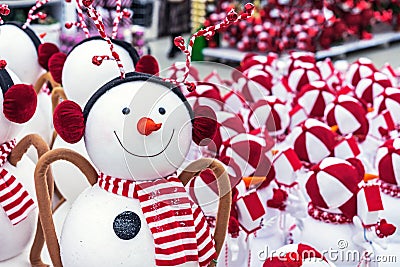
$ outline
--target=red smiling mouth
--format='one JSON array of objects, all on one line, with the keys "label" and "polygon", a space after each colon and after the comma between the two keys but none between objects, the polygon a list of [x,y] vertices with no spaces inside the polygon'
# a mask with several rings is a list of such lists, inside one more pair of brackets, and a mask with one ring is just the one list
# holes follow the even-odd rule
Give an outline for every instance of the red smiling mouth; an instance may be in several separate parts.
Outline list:
[{"label": "red smiling mouth", "polygon": [[139,155],[134,153],[130,151],[124,146],[116,132],[115,130],[114,133],[118,141],[123,149],[128,153],[134,156],[143,158],[154,157],[158,156],[166,150],[170,144],[174,135],[175,130],[173,129],[171,136],[166,146],[159,152],[155,154],[151,155]]}]

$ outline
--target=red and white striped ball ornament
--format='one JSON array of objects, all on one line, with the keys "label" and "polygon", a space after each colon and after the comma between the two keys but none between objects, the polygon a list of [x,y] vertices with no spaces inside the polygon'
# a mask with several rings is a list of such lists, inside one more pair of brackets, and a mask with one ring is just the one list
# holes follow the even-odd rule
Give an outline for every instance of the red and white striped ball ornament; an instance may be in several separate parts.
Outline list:
[{"label": "red and white striped ball ornament", "polygon": [[303,86],[309,84],[314,81],[318,81],[321,80],[321,75],[319,70],[315,64],[313,63],[297,62],[295,61],[293,69],[289,71],[288,78],[288,84],[292,91],[296,92],[300,91]]},{"label": "red and white striped ball ornament", "polygon": [[320,71],[322,79],[325,80],[329,77],[335,72],[335,68],[333,63],[330,58],[325,59],[316,63],[317,66]]},{"label": "red and white striped ball ornament", "polygon": [[219,191],[218,187],[217,178],[213,172],[209,169],[206,169],[197,176],[192,179],[185,187],[192,201],[198,205],[202,210],[206,216],[215,216],[217,215],[219,200]]},{"label": "red and white striped ball ornament", "polygon": [[393,185],[400,186],[400,138],[395,138],[397,139],[392,139],[387,141],[378,149],[375,164],[379,174],[379,179],[386,183]]},{"label": "red and white striped ball ornament", "polygon": [[287,149],[282,151],[278,153],[275,157],[273,161],[273,165],[275,173],[275,179],[278,184],[290,187],[294,182],[295,184],[297,178],[296,173],[302,167],[302,163],[295,152],[291,147]]},{"label": "red and white striped ball ornament", "polygon": [[310,83],[303,86],[296,100],[297,103],[305,109],[309,117],[320,118],[324,117],[324,111],[326,106],[330,103],[334,101],[336,97],[335,93],[332,91],[324,81],[314,81]]},{"label": "red and white striped ball ornament", "polygon": [[236,114],[228,112],[222,111],[218,111],[220,112],[216,112],[217,122],[217,130],[212,142],[208,145],[208,149],[216,153],[220,150],[222,144],[231,138],[239,134],[246,132],[242,119]]},{"label": "red and white striped ball ornament", "polygon": [[292,52],[289,54],[289,58],[288,71],[289,73],[295,69],[300,65],[303,63],[307,63],[316,64],[316,61],[315,54],[311,52],[301,51],[294,51],[296,52]]},{"label": "red and white striped ball ornament", "polygon": [[330,155],[336,143],[335,139],[336,135],[327,125],[315,119],[308,119],[299,126],[295,127],[290,135],[290,142],[293,146],[296,153],[301,160],[307,163],[315,164],[319,162]]},{"label": "red and white striped ball ornament", "polygon": [[379,114],[385,110],[388,110],[395,124],[398,125],[400,124],[400,89],[391,87],[387,87],[378,97],[374,98],[374,111]]},{"label": "red and white striped ball ornament", "polygon": [[250,109],[250,113],[248,119],[248,123],[250,130],[264,128],[268,131],[271,136],[281,135],[285,133],[290,123],[289,110],[287,106],[280,100],[273,96],[267,96],[264,100],[260,100],[253,104]]},{"label": "red and white striped ball ornament", "polygon": [[331,60],[328,58],[323,61],[321,61],[317,62],[317,66],[320,71],[322,79],[325,81],[331,90],[338,91],[341,87],[343,85],[344,79],[343,74],[339,71],[335,69],[334,65]]},{"label": "red and white striped ball ornament", "polygon": [[313,205],[319,208],[340,212],[350,219],[357,214],[357,200],[356,196],[359,190],[358,184],[363,180],[364,173],[358,169],[358,166],[352,164],[348,161],[332,157],[328,157],[323,160],[312,168],[309,173],[309,177],[306,183],[306,190]]},{"label": "red and white striped ball ornament", "polygon": [[335,265],[328,261],[321,252],[310,246],[305,244],[300,243],[298,244],[292,244],[286,245],[274,251],[274,253],[271,257],[267,258],[262,267],[326,267],[334,267]]},{"label": "red and white striped ball ornament", "polygon": [[[162,76],[164,77],[173,80],[177,80],[184,75],[186,70],[186,66],[184,62],[176,62],[178,63],[173,63],[167,70],[165,75]],[[193,82],[200,81],[200,77],[199,72],[192,64],[189,68],[189,74],[187,78],[187,81]],[[188,92],[188,90],[182,90],[182,93],[186,95]]]},{"label": "red and white striped ball ornament", "polygon": [[390,64],[386,63],[380,70],[380,72],[386,75],[387,75],[391,82],[394,87],[398,87],[399,85],[399,74]]},{"label": "red and white striped ball ornament", "polygon": [[353,137],[355,136],[348,136],[338,141],[334,148],[332,155],[334,157],[346,160],[347,159],[351,158],[355,158],[361,154],[361,150],[360,149],[357,140]]},{"label": "red and white striped ball ornament", "polygon": [[308,115],[303,107],[299,105],[295,105],[290,111],[289,113],[290,119],[290,124],[289,129],[292,130],[297,126],[298,126],[308,119]]},{"label": "red and white striped ball ornament", "polygon": [[195,91],[188,93],[186,97],[189,104],[194,108],[198,106],[207,106],[211,108],[215,111],[221,111],[222,109],[223,104],[221,96],[218,87],[213,84],[204,82],[197,82],[196,85],[196,90],[193,90]]},{"label": "red and white striped ball ornament", "polygon": [[205,82],[214,84],[219,85],[223,85],[224,83],[224,81],[215,69],[212,71],[202,80]]},{"label": "red and white striped ball ornament", "polygon": [[338,71],[335,71],[334,73],[325,80],[329,87],[331,89],[335,91],[339,91],[343,88],[344,82],[344,77],[342,73]]},{"label": "red and white striped ball ornament", "polygon": [[358,86],[357,85],[361,79],[368,77],[372,75],[376,72],[378,71],[371,60],[367,58],[359,58],[359,59],[350,65],[345,75],[346,82],[354,86]]},{"label": "red and white striped ball ornament", "polygon": [[369,130],[369,124],[368,120],[366,116],[367,112],[358,100],[350,96],[346,95],[340,95],[331,103],[326,107],[324,116],[328,125],[331,127],[337,127],[337,133],[344,135],[352,134],[362,140],[364,140]]},{"label": "red and white striped ball ornament", "polygon": [[284,102],[288,102],[292,101],[293,95],[293,94],[290,87],[288,83],[288,78],[285,76],[281,78],[278,81],[274,83],[271,89],[271,95],[275,96],[276,97],[280,100]]},{"label": "red and white striped ball ornament", "polygon": [[275,53],[271,52],[266,55],[252,54],[251,53],[246,55],[242,61],[240,65],[240,70],[243,71],[247,70],[252,68],[265,71],[272,73],[276,72],[278,68],[277,63],[278,65],[278,55]]},{"label": "red and white striped ball ornament", "polygon": [[251,68],[243,72],[243,74],[246,78],[246,82],[242,87],[240,91],[247,101],[251,103],[254,103],[261,99],[263,99],[267,96],[271,94],[271,90],[273,85],[273,76],[271,73],[261,70]]},{"label": "red and white striped ball ornament", "polygon": [[364,78],[359,81],[355,88],[355,93],[357,97],[361,99],[367,103],[372,105],[375,98],[379,95],[387,88],[392,86],[390,79],[384,74],[379,72],[375,72],[370,76]]},{"label": "red and white striped ball ornament", "polygon": [[266,177],[269,172],[271,168],[271,162],[269,152],[271,148],[271,144],[268,144],[265,138],[246,133],[242,133],[235,136],[223,143],[220,153],[220,158],[232,158],[239,167],[241,171],[243,177],[257,176],[260,177]]},{"label": "red and white striped ball ornament", "polygon": [[376,139],[380,140],[384,139],[386,140],[391,137],[390,136],[392,131],[396,130],[396,126],[392,118],[392,117],[391,113],[387,110],[383,110],[380,114],[376,115],[369,119],[369,123],[370,125],[368,135]]},{"label": "red and white striped ball ornament", "polygon": [[229,112],[237,114],[244,108],[248,108],[248,105],[244,96],[239,92],[231,90],[227,93],[223,95],[222,99],[223,103],[223,111]]}]

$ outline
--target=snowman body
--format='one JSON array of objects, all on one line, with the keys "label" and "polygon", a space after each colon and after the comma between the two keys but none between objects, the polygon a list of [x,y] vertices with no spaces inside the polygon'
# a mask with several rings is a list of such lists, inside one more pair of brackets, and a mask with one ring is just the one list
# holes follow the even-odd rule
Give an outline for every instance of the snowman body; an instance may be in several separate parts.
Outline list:
[{"label": "snowman body", "polygon": [[[97,184],[81,193],[74,203],[66,219],[61,235],[60,242],[62,261],[64,266],[73,266],[77,267],[84,266],[115,266],[118,262],[118,266],[154,266],[154,245],[153,238],[147,224],[137,199],[130,199],[110,193],[102,189]],[[123,229],[118,229],[116,225],[125,223],[119,220],[117,216],[125,212],[130,212],[136,214],[135,218],[139,218],[140,222],[138,232],[134,238],[127,240],[121,239],[117,234],[123,237],[124,235],[120,230],[131,230],[138,226],[127,223]],[[124,239],[131,237],[135,232],[131,232],[131,236],[126,232]],[[91,258],[86,256],[91,254]]]},{"label": "snowman body", "polygon": [[[82,267],[87,266],[117,266],[155,266],[154,245],[154,240],[140,206],[139,200],[113,194],[101,189],[97,184],[92,187],[87,189],[76,199],[65,221],[61,235],[60,242],[62,261],[64,266]],[[198,266],[198,263],[193,262],[175,266],[193,267]],[[133,225],[139,218],[140,224]],[[91,258],[86,256],[91,254]],[[75,236],[79,236],[78,240]]]},{"label": "snowman body", "polygon": [[[29,213],[27,218],[16,225],[13,225],[2,207],[0,205],[0,263],[16,256],[23,252],[25,250],[32,239],[36,230],[37,216],[37,209]],[[7,162],[3,165],[0,169],[4,169],[16,177],[17,180],[34,200],[36,195],[34,185],[33,172],[34,174],[35,164],[27,157],[23,157],[16,167]]]},{"label": "snowman body", "polygon": [[358,262],[359,262],[357,258],[352,258],[356,253],[356,256],[363,254],[361,248],[352,242],[352,237],[355,233],[355,229],[354,225],[350,223],[344,224],[335,224],[323,222],[315,219],[309,216],[308,215],[304,222],[303,228],[300,239],[297,241],[311,245],[320,251],[328,251],[323,255],[338,266],[357,266]]},{"label": "snowman body", "polygon": [[[381,217],[386,219],[390,223],[395,225],[397,229],[399,229],[400,229],[400,220],[399,216],[400,212],[400,199],[398,198],[393,197],[384,193],[381,193],[382,202],[385,209],[381,211]],[[400,246],[400,231],[398,230],[397,230],[393,235],[389,237],[389,242],[394,242],[399,244]]]},{"label": "snowman body", "polygon": [[[9,173],[3,176],[6,178],[1,177],[2,181],[2,185],[7,184],[9,185],[8,189],[13,189],[12,197],[2,194],[7,191],[7,187],[0,187],[0,195],[3,199],[3,203],[0,206],[0,262],[6,261],[22,253],[27,247],[35,232],[38,212],[36,208],[32,210],[28,213],[26,218],[13,225],[10,219],[6,214],[5,209],[2,205],[6,205],[17,204],[9,211],[16,212],[22,211],[21,204],[25,206],[26,202],[20,202],[19,205],[14,201],[24,194],[24,189],[36,204],[36,193],[34,185],[34,180],[33,176],[35,168],[35,164],[27,157],[22,157],[15,167],[6,160],[0,170],[4,170]],[[10,101],[10,99],[5,99],[5,95],[14,93],[11,91],[19,90],[21,93],[21,98],[25,98],[26,103],[34,104],[35,102],[30,103],[31,99],[30,96],[25,95],[25,86],[17,88],[13,88],[14,86],[20,86],[21,82],[14,72],[7,68],[5,70],[1,70],[0,77],[2,85],[8,84],[8,88],[1,88],[3,92],[0,95],[0,144],[2,145],[16,138],[19,133],[23,129],[22,122],[12,122],[7,111],[4,107],[4,102]],[[9,175],[13,175],[17,181],[10,184]],[[22,190],[17,190],[17,183],[22,184]],[[32,87],[30,93],[36,97]],[[14,110],[13,113],[18,113],[18,110]],[[7,82],[8,77],[12,80]],[[12,82],[11,87],[8,83]],[[26,108],[19,106],[21,109]]]},{"label": "snowman body", "polygon": [[256,232],[256,235],[251,244],[251,258],[253,263],[259,262],[259,256],[260,252],[265,250],[266,245],[268,245],[268,249],[275,250],[285,245],[285,238],[284,233],[282,228],[285,227],[282,222],[284,214],[277,209],[270,208],[266,206],[267,201],[273,197],[273,193],[272,190],[273,186],[271,182],[271,184],[264,188],[258,190],[262,202],[265,206],[266,213],[263,217],[263,225],[261,229]]},{"label": "snowman body", "polygon": [[[294,241],[303,242],[312,246],[319,250],[327,253],[326,257],[338,266],[357,266],[363,254],[364,250],[363,246],[364,238],[358,240],[357,238],[360,230],[353,221],[361,212],[356,205],[360,204],[358,200],[359,184],[363,177],[362,172],[357,169],[357,165],[352,165],[351,161],[346,161],[338,158],[328,157],[323,160],[309,172],[306,184],[306,191],[311,200],[308,207],[308,215],[304,220],[300,239]],[[364,229],[361,225],[360,228]]]}]

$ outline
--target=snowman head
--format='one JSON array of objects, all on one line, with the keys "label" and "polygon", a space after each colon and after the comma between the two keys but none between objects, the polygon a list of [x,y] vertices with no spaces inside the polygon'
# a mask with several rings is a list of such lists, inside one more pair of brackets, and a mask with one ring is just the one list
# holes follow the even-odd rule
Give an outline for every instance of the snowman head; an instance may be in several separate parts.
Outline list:
[{"label": "snowman head", "polygon": [[104,85],[91,96],[82,113],[80,106],[71,101],[64,101],[56,109],[54,115],[54,124],[57,131],[64,140],[71,143],[77,142],[84,136],[86,148],[90,158],[99,170],[109,175],[125,179],[142,180],[150,180],[174,174],[184,161],[192,141],[201,145],[207,145],[207,141],[213,138],[216,130],[216,122],[215,113],[209,107],[199,106],[193,111],[182,93],[176,86],[157,77],[142,73],[133,72],[127,74],[125,79],[116,78]]},{"label": "snowman head", "polygon": [[[69,99],[78,103],[79,105],[84,106],[92,94],[105,83],[118,76],[119,70],[115,66],[115,61],[111,60],[104,60],[99,66],[92,63],[94,57],[106,55],[111,55],[109,46],[105,40],[98,36],[86,39],[74,46],[67,55],[60,52],[51,56],[49,60],[49,69],[55,81],[63,85],[64,90]],[[135,70],[135,66],[139,59],[138,53],[130,44],[123,41],[116,40],[112,40],[115,50],[119,55],[124,67],[127,72]]]},{"label": "snowman head", "polygon": [[36,111],[37,101],[36,93],[31,85],[22,84],[17,76],[11,70],[4,68],[0,69],[0,86],[1,90],[0,97],[0,143],[3,143],[12,139],[22,130],[22,124],[30,120]]},{"label": "snowman head", "polygon": [[15,23],[7,23],[0,25],[0,58],[6,60],[9,68],[15,72],[22,81],[33,85],[43,70],[38,61],[38,49],[41,43],[39,37],[27,26],[24,30],[21,24]]}]

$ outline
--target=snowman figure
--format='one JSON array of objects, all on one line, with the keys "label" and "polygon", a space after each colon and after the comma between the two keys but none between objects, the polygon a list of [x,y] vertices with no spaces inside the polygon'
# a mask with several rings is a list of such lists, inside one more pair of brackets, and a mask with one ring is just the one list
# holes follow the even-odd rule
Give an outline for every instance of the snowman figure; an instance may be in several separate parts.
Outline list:
[{"label": "snowman figure", "polygon": [[[67,100],[59,104],[54,113],[54,124],[59,135],[66,141],[71,143],[78,142],[83,136],[89,157],[99,171],[99,175],[94,171],[89,172],[90,180],[96,182],[93,186],[87,189],[76,199],[65,221],[61,235],[59,252],[51,222],[46,219],[51,214],[49,203],[39,201],[47,243],[54,266],[112,266],[116,264],[126,266],[206,266],[217,257],[206,221],[198,207],[189,201],[186,191],[176,174],[177,169],[184,161],[192,140],[199,144],[212,137],[216,126],[215,115],[210,108],[202,106],[193,111],[177,87],[158,78],[142,73],[128,73],[125,79],[116,78],[103,86],[91,96],[83,111],[77,103]],[[42,157],[37,167],[36,174],[38,178],[52,161],[59,159],[84,160],[80,155],[66,156],[74,152],[64,149],[56,149]],[[223,218],[218,221],[225,229],[218,229],[214,236],[224,239],[227,225],[227,221]],[[226,193],[227,205],[220,204],[219,216],[223,207],[229,215],[230,194]],[[78,163],[79,168],[87,174],[90,163],[84,161],[87,167],[82,167],[82,163]],[[229,186],[228,178],[225,174],[225,184]],[[196,169],[188,168],[192,172],[200,172]],[[48,192],[39,189],[38,194]],[[217,174],[225,172],[218,169]]]},{"label": "snowman figure", "polygon": [[399,218],[394,214],[397,214],[400,192],[398,184],[399,184],[397,176],[398,170],[399,158],[400,138],[395,138],[387,141],[378,148],[376,155],[376,169],[379,175],[379,183],[383,204],[385,208],[382,214],[390,222],[394,224],[391,226],[386,226],[387,230],[394,231],[394,234],[388,238],[387,249],[380,254],[392,256],[392,260],[387,260],[386,262],[382,262],[379,266],[397,266],[396,260],[393,260],[393,256],[397,255],[400,248],[400,237],[399,232],[400,222]]},{"label": "snowman figure", "polygon": [[[365,259],[349,256],[352,252],[360,256],[371,247],[384,247],[384,237],[393,234],[384,229],[388,225],[384,221],[378,222],[379,212],[383,209],[378,186],[370,186],[365,182],[375,177],[369,174],[365,174],[361,161],[354,158],[344,160],[332,157],[328,157],[312,168],[308,174],[308,179],[306,183],[306,191],[311,200],[308,207],[308,216],[303,222],[302,234],[299,241],[313,245],[320,250],[335,250],[335,254],[328,254],[337,266],[354,266],[354,264],[364,264]],[[318,233],[327,233],[323,238],[319,238]]]},{"label": "snowman figure", "polygon": [[[28,85],[22,84],[18,77],[10,70],[5,68],[0,68],[0,86],[1,90],[0,97],[1,106],[0,127],[0,240],[0,266],[9,266],[11,259],[19,255],[25,251],[33,238],[36,228],[38,224],[34,248],[32,246],[31,261],[32,266],[43,266],[40,257],[40,251],[43,244],[43,237],[40,225],[37,221],[36,197],[33,176],[35,165],[29,158],[23,156],[27,150],[31,145],[35,146],[38,151],[39,156],[48,150],[47,144],[37,135],[31,135],[24,138],[16,145],[16,137],[23,128],[23,125],[31,119],[35,112],[37,104],[37,96],[32,86]],[[49,177],[49,186],[51,186],[52,177]]]},{"label": "snowman figure", "polygon": [[[31,9],[28,16],[27,21],[23,24],[16,22],[8,22],[0,25],[0,59],[6,60],[9,68],[25,83],[34,85],[35,90],[37,94],[38,105],[34,115],[25,126],[20,133],[18,138],[22,138],[28,134],[38,134],[50,145],[53,130],[51,118],[52,114],[51,107],[51,99],[44,84],[48,81],[53,87],[57,85],[46,72],[48,55],[58,49],[54,44],[46,43],[42,44],[40,37],[29,27],[31,21],[45,15],[40,12],[34,12],[48,1],[38,1]],[[36,160],[37,158],[32,149],[28,154],[31,159]]]}]

